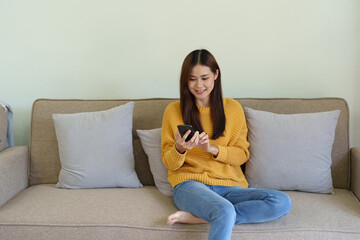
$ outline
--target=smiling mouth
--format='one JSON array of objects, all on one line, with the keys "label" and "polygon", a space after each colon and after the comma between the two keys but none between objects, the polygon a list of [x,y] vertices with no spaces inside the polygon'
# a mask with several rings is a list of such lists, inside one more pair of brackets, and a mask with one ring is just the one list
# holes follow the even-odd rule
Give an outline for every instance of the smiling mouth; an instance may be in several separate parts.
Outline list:
[{"label": "smiling mouth", "polygon": [[204,93],[205,93],[206,89],[202,89],[204,90],[195,90],[196,93],[200,95]]}]

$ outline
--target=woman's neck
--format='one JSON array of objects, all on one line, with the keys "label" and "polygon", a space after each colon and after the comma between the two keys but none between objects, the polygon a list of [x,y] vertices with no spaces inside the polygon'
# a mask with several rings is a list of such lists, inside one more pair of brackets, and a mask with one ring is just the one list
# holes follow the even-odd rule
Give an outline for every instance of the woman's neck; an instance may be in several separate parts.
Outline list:
[{"label": "woman's neck", "polygon": [[210,107],[210,101],[209,99],[199,100],[197,98],[196,103],[197,105],[201,107],[208,108]]}]

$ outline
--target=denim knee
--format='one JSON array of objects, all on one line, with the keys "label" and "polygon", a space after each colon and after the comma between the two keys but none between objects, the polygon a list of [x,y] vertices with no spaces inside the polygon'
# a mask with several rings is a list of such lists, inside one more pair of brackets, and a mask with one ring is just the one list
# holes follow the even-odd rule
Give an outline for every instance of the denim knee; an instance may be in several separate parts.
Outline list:
[{"label": "denim knee", "polygon": [[285,193],[280,191],[276,191],[275,198],[275,207],[276,207],[279,214],[279,217],[281,217],[288,214],[291,208],[291,200],[289,196]]},{"label": "denim knee", "polygon": [[236,212],[234,207],[230,202],[228,203],[217,207],[213,216],[215,218],[212,220],[218,220],[224,223],[225,224],[230,224],[235,225],[236,217]]}]

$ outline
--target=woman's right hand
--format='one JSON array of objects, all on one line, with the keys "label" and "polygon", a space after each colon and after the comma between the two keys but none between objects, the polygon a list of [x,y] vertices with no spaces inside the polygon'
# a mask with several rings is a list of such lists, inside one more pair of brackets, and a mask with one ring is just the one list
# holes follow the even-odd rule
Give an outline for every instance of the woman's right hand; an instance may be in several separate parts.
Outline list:
[{"label": "woman's right hand", "polygon": [[194,135],[190,140],[186,142],[185,140],[191,132],[189,129],[183,137],[181,137],[179,132],[178,130],[175,134],[175,147],[178,152],[182,154],[183,154],[187,151],[192,149],[196,146],[198,145],[199,139],[199,133],[197,130]]}]

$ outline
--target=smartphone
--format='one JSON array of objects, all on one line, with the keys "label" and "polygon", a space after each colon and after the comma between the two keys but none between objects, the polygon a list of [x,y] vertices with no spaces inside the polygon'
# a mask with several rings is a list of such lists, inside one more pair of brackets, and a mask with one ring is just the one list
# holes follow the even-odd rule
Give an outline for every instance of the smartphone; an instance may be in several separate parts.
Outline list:
[{"label": "smartphone", "polygon": [[193,136],[194,135],[194,131],[192,125],[178,125],[177,127],[182,138],[185,135],[188,130],[191,130],[191,132],[185,140],[186,142],[190,140]]}]

